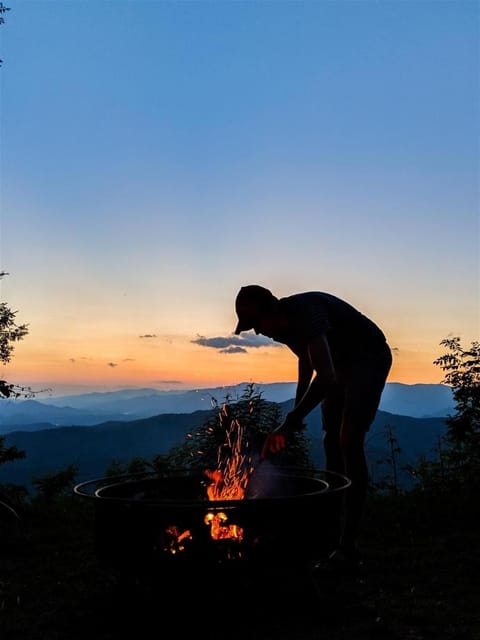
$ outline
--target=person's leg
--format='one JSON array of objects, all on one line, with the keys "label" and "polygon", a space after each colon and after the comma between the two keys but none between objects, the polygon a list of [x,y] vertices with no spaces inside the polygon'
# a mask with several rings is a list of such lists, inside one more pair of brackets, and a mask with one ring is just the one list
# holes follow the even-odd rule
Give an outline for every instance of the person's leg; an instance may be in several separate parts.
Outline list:
[{"label": "person's leg", "polygon": [[341,445],[343,453],[345,473],[352,483],[345,491],[345,507],[343,529],[340,540],[340,547],[347,552],[355,553],[357,534],[363,513],[368,487],[368,468],[364,448],[365,431],[356,429],[347,422],[343,426],[341,436]]},{"label": "person's leg", "polygon": [[[345,475],[345,463],[340,440],[345,392],[345,388],[339,385],[331,390],[328,396],[322,403],[323,441],[326,471]],[[325,536],[327,556],[338,546],[343,528],[343,506],[344,498],[343,491],[329,493],[328,502],[328,531]]]},{"label": "person's leg", "polygon": [[345,501],[345,513],[344,526],[340,545],[342,549],[354,552],[358,530],[363,513],[368,487],[369,476],[364,444],[366,435],[375,417],[391,364],[391,357],[388,349],[382,357],[361,362],[358,366],[352,369],[350,378],[346,386],[345,402],[340,437],[340,445],[343,455],[345,474],[351,481],[350,487],[346,490]]},{"label": "person's leg", "polygon": [[334,394],[329,397],[322,408],[324,432],[324,446],[327,471],[338,473],[346,476],[351,483],[349,487],[342,491],[330,495],[332,522],[330,540],[331,550],[335,551],[341,548],[344,553],[355,554],[356,536],[361,519],[368,486],[368,469],[364,451],[364,439],[366,431],[358,428],[358,424],[350,421],[350,413],[345,411],[345,388],[339,387]]}]

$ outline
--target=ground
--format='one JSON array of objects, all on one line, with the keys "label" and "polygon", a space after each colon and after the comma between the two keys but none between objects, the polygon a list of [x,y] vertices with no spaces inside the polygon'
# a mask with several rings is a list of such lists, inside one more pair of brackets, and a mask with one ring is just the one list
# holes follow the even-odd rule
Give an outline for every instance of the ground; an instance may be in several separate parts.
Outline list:
[{"label": "ground", "polygon": [[375,638],[393,640],[480,640],[480,609],[479,605],[480,545],[474,518],[461,519],[456,508],[451,511],[436,507],[432,515],[425,512],[426,505],[405,498],[386,497],[370,499],[360,540],[364,555],[364,567],[358,576],[313,575],[280,564],[264,574],[245,575],[235,583],[205,575],[194,575],[189,585],[183,579],[166,583],[161,575],[153,580],[124,584],[117,575],[99,566],[94,550],[93,514],[90,503],[79,505],[73,497],[53,506],[38,507],[22,514],[22,524],[3,527],[0,554],[0,639],[7,640],[111,640],[122,638],[143,639],[168,634],[176,638],[206,636],[212,640],[287,640],[369,640]]}]

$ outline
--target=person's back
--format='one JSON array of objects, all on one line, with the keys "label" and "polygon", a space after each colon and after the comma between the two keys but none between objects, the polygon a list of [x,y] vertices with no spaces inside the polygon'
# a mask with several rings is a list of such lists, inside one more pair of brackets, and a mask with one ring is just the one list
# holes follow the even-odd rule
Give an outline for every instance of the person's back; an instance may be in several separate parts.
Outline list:
[{"label": "person's back", "polygon": [[288,328],[282,335],[273,336],[294,350],[298,349],[299,345],[306,343],[317,335],[325,334],[335,363],[346,364],[384,347],[386,340],[384,334],[374,322],[347,302],[331,294],[323,292],[312,291],[292,295],[279,299],[279,309],[288,319]]}]

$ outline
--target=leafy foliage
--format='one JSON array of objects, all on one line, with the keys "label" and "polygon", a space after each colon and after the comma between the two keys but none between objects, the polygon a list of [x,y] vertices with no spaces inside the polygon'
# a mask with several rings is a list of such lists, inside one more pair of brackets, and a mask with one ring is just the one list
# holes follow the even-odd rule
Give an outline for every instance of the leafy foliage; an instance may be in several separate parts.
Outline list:
[{"label": "leafy foliage", "polygon": [[[17,324],[16,317],[18,312],[11,309],[6,302],[0,302],[0,363],[7,365],[11,360],[16,342],[23,339],[28,333],[28,324]],[[28,387],[10,383],[5,380],[0,379],[0,398],[17,398],[22,397],[29,398],[34,397],[37,392]],[[6,275],[9,275],[6,271],[0,271],[0,280]],[[6,9],[0,2],[0,13]]]},{"label": "leafy foliage", "polygon": [[459,337],[445,338],[440,344],[447,347],[448,351],[433,362],[446,372],[444,382],[452,387],[453,397],[456,404],[455,413],[447,418],[447,435],[439,440],[436,459],[432,461],[423,457],[412,471],[423,490],[434,490],[443,494],[452,493],[467,500],[477,494],[480,487],[480,342],[473,341],[469,349],[463,348]]},{"label": "leafy foliage", "polygon": [[[12,516],[18,518],[16,507],[23,502],[28,492],[22,487],[10,484],[8,485],[0,484],[0,521],[7,516]],[[0,436],[0,464],[17,460],[27,457],[25,451],[20,450],[15,446],[5,447],[5,437]]]},{"label": "leafy foliage", "polygon": [[[221,460],[229,457],[233,444],[230,437],[232,424],[236,421],[242,428],[242,451],[252,461],[257,462],[266,436],[281,423],[282,417],[280,406],[276,403],[264,400],[262,394],[254,383],[249,383],[239,398],[227,396],[221,405],[214,399],[214,407],[203,425],[194,433],[189,435],[185,443],[175,448],[167,459],[163,458],[158,462],[167,463],[175,467],[183,467],[198,470],[215,469]],[[312,466],[308,453],[308,443],[303,432],[294,432],[287,435],[287,446],[283,453],[272,458],[271,462],[275,465],[306,467]]]},{"label": "leafy foliage", "polygon": [[59,472],[33,478],[32,483],[37,489],[39,494],[39,498],[47,503],[52,503],[55,498],[64,495],[71,494],[78,473],[78,469],[76,465],[71,464],[65,469]]},{"label": "leafy foliage", "polygon": [[387,455],[384,459],[380,459],[376,461],[378,465],[387,465],[389,469],[390,473],[382,479],[372,483],[372,490],[390,493],[396,495],[401,492],[399,478],[399,465],[398,456],[403,452],[400,448],[392,425],[388,424],[384,428],[384,436],[388,445],[388,451]]},{"label": "leafy foliage", "polygon": [[476,341],[471,343],[470,349],[464,350],[461,345],[459,336],[442,340],[441,344],[447,347],[449,351],[433,362],[447,372],[443,382],[451,386],[456,407],[456,414],[446,419],[449,430],[448,438],[451,443],[459,443],[468,439],[475,434],[480,434],[480,342]]},{"label": "leafy foliage", "polygon": [[134,457],[126,464],[114,459],[107,468],[105,473],[106,477],[110,477],[126,475],[142,474],[152,467],[151,463],[144,459],[139,457]]},{"label": "leafy foliage", "polygon": [[0,464],[1,464],[19,459],[22,459],[26,457],[25,451],[21,451],[15,446],[5,447],[5,437],[0,435]]},{"label": "leafy foliage", "polygon": [[[4,20],[3,14],[10,10],[10,8],[4,5],[3,2],[0,2],[0,25],[4,24],[5,22],[5,18]],[[0,61],[0,67],[3,63],[3,61],[1,58]]]},{"label": "leafy foliage", "polygon": [[[4,364],[8,363],[11,359],[12,353],[14,349],[13,343],[23,338],[28,332],[28,328],[26,324],[17,325],[16,320],[17,311],[13,311],[5,302],[0,302],[0,361]],[[0,279],[9,274],[5,272],[0,272]]]}]

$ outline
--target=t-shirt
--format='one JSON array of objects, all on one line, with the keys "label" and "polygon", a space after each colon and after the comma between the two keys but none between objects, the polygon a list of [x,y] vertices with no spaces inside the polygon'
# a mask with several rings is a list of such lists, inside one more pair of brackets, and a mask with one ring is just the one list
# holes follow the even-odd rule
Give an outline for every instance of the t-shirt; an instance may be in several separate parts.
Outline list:
[{"label": "t-shirt", "polygon": [[333,295],[323,292],[304,292],[279,299],[280,308],[288,320],[288,328],[283,332],[273,337],[273,339],[285,344],[298,354],[304,351],[309,341],[318,335],[325,334],[329,345],[334,363],[350,363],[361,357],[384,350],[386,343],[385,335],[375,323],[347,302]]}]

